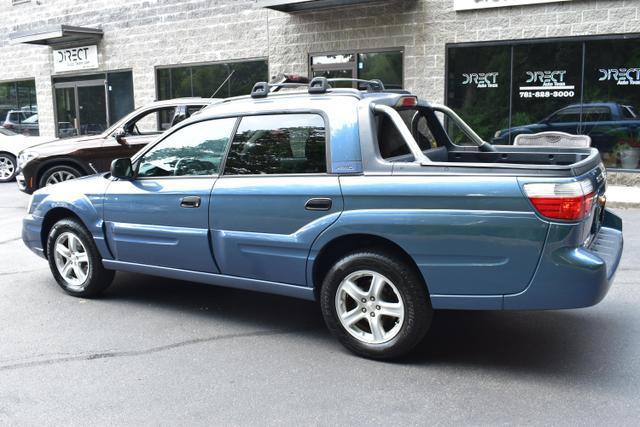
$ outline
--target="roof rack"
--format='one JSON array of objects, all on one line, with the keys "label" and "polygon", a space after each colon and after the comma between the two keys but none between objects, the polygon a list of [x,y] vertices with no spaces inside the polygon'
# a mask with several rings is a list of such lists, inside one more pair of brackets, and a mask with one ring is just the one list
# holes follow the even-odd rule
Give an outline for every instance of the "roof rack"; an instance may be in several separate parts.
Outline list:
[{"label": "roof rack", "polygon": [[325,93],[332,88],[330,83],[337,82],[342,82],[361,83],[365,84],[368,92],[381,92],[386,90],[382,81],[378,79],[367,80],[348,78],[328,78],[321,76],[312,79],[309,83],[299,82],[287,82],[277,83],[257,82],[251,92],[251,98],[266,98],[271,91],[271,88],[277,88],[274,92],[281,88],[292,87],[290,88],[303,87],[308,87],[308,93],[313,94],[320,94]]}]

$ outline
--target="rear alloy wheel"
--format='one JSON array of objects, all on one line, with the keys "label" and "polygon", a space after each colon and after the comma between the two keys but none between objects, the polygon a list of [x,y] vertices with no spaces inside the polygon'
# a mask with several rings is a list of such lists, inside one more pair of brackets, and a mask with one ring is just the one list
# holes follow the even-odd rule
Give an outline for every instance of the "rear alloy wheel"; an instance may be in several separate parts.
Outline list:
[{"label": "rear alloy wheel", "polygon": [[114,271],[105,269],[102,264],[100,255],[90,234],[78,221],[70,219],[58,221],[51,229],[47,242],[47,252],[50,268],[58,284],[70,295],[81,297],[93,297],[99,294],[111,284],[114,276]]},{"label": "rear alloy wheel", "polygon": [[389,279],[377,272],[366,270],[359,270],[344,278],[338,287],[335,300],[336,310],[341,324],[352,336],[364,342],[374,344],[381,344],[394,338],[400,330],[404,320],[405,310],[403,301],[397,288]]},{"label": "rear alloy wheel", "polygon": [[46,171],[43,176],[40,182],[40,187],[43,187],[74,179],[79,178],[82,174],[78,170],[72,167],[68,166],[54,166]]},{"label": "rear alloy wheel", "polygon": [[9,154],[5,153],[0,153],[0,182],[8,182],[14,179],[16,174],[17,169],[16,165],[16,161],[15,157]]},{"label": "rear alloy wheel", "polygon": [[426,286],[415,266],[392,254],[376,251],[352,253],[337,261],[327,274],[323,282],[320,298],[321,306],[325,322],[330,331],[348,349],[361,356],[377,359],[388,359],[401,356],[412,350],[424,337],[429,328],[433,312]]}]

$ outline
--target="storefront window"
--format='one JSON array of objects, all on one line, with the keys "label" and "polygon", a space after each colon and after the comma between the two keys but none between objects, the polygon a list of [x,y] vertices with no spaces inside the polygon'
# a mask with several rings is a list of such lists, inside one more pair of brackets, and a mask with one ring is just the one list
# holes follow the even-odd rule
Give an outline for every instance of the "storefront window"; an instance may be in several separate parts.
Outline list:
[{"label": "storefront window", "polygon": [[393,89],[401,89],[403,86],[403,57],[401,52],[374,52],[370,53],[358,54],[358,72],[359,78],[367,80],[378,79],[384,83],[386,88]]},{"label": "storefront window", "polygon": [[0,83],[0,125],[26,135],[39,135],[39,127],[37,117],[38,109],[37,105],[35,84],[35,80],[24,80],[26,81],[8,82]]},{"label": "storefront window", "polygon": [[[467,121],[470,125],[483,139],[488,140],[492,137],[498,129],[508,128],[509,122],[510,62],[511,48],[507,46],[491,46],[476,48],[472,47],[456,49],[450,52],[449,59],[449,64],[447,104]],[[456,128],[447,126],[453,143],[465,146],[466,136]]]},{"label": "storefront window", "polygon": [[[356,78],[366,80],[379,79],[384,83],[386,88],[399,89],[403,88],[403,51],[381,51],[377,52],[323,54],[310,55],[310,75],[314,77],[323,76],[327,78]],[[356,88],[365,89],[362,84],[358,85],[348,82],[334,82],[331,86],[336,87]]]},{"label": "storefront window", "polygon": [[181,67],[159,68],[156,72],[158,96],[159,100],[183,97],[212,97],[215,93],[215,97],[221,98],[249,94],[254,84],[259,81],[265,81],[268,77],[268,66],[265,60],[210,64],[202,65]]},{"label": "storefront window", "polygon": [[[557,41],[536,40],[529,43],[506,43],[453,46],[448,47],[447,101],[483,138],[495,144],[510,144],[518,134],[558,131],[574,134],[585,134],[591,137],[593,146],[599,149],[605,165],[610,168],[634,170],[640,168],[640,118],[637,113],[640,102],[640,38],[588,38]],[[491,88],[487,81],[486,73],[498,73]],[[469,75],[473,76],[471,88],[467,81]],[[477,81],[483,82],[482,89]]]},{"label": "storefront window", "polygon": [[607,40],[586,42],[585,63],[584,107],[581,132],[590,135],[594,143],[600,150],[606,166],[624,169],[635,169],[639,168],[640,152],[639,128],[640,120],[636,113],[640,102],[640,44],[638,39],[632,40]]},{"label": "storefront window", "polygon": [[520,45],[513,47],[513,85],[510,142],[512,142],[516,135],[522,133],[534,133],[544,131],[559,131],[574,134],[579,133],[582,68],[582,43],[561,43],[530,44]]}]

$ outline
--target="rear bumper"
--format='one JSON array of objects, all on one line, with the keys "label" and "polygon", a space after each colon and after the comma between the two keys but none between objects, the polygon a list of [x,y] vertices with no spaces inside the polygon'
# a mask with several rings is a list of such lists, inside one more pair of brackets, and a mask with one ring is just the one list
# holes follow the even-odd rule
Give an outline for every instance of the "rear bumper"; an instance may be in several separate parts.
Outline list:
[{"label": "rear bumper", "polygon": [[41,236],[41,232],[43,219],[32,215],[28,215],[23,219],[22,236],[22,240],[29,249],[39,256],[45,258]]},{"label": "rear bumper", "polygon": [[623,247],[622,220],[612,212],[606,211],[602,227],[589,246],[571,247],[561,246],[563,229],[550,230],[550,235],[537,270],[530,284],[522,293],[504,296],[503,309],[509,310],[566,309],[592,306],[600,302],[606,295],[612,283],[622,255]]}]

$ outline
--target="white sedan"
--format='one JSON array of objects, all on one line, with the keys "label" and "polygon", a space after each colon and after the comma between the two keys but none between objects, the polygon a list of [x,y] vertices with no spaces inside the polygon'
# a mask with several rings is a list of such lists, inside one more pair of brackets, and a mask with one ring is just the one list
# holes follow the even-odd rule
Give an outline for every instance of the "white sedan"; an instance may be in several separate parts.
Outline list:
[{"label": "white sedan", "polygon": [[0,182],[7,182],[13,180],[17,172],[17,162],[16,160],[19,152],[34,145],[38,144],[47,140],[46,138],[38,137],[31,137],[17,134],[10,130],[0,126]]}]

